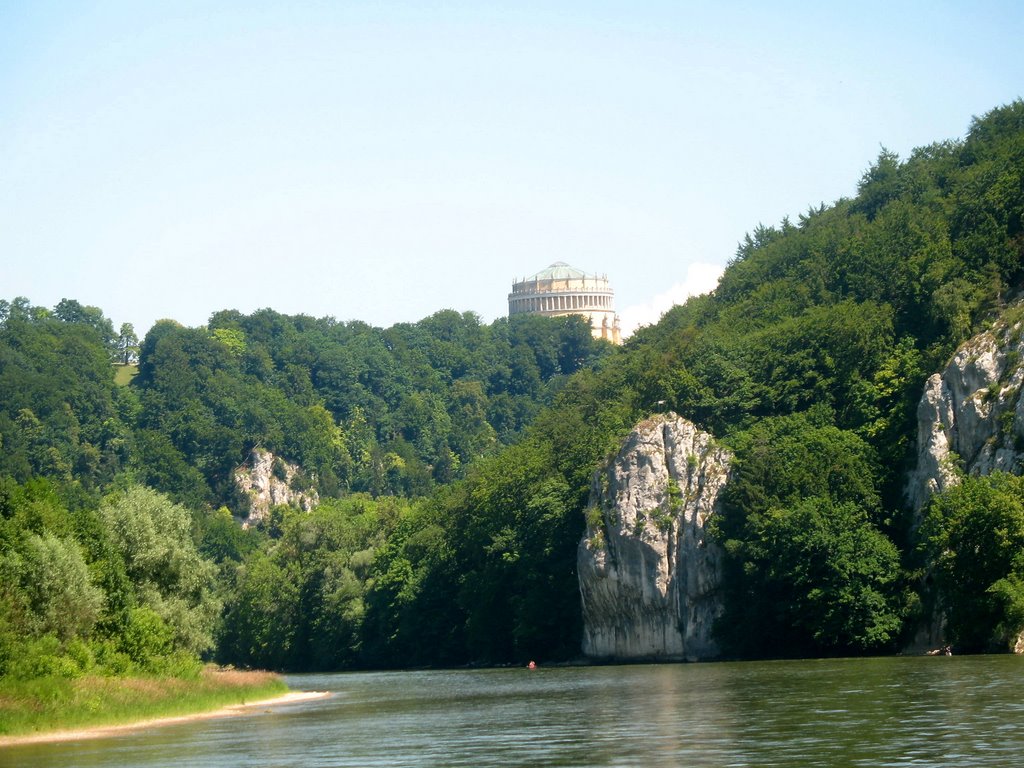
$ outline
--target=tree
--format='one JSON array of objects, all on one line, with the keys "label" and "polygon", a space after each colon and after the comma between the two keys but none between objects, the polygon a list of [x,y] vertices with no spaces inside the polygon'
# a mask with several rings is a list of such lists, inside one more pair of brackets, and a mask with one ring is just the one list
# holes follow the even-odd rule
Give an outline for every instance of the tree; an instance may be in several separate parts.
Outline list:
[{"label": "tree", "polygon": [[216,566],[200,556],[191,536],[192,519],[187,509],[172,502],[165,496],[142,486],[133,486],[107,499],[100,509],[111,538],[124,560],[128,574],[136,586],[140,600],[172,629],[175,647],[193,653],[201,653],[213,648],[215,624],[222,608],[215,589]]},{"label": "tree", "polygon": [[361,658],[366,594],[373,584],[371,573],[377,551],[407,512],[405,505],[392,499],[374,500],[360,495],[344,500],[329,500],[313,511],[302,513],[281,505],[272,511],[271,538],[264,547],[247,558],[237,571],[237,585],[227,604],[225,632],[221,646],[221,658],[232,663],[299,670],[343,668],[353,666]]},{"label": "tree", "polygon": [[239,582],[236,593],[228,605],[225,632],[221,639],[220,658],[235,664],[283,669],[293,668],[301,602],[301,584],[297,564],[281,564],[259,552],[247,560],[238,575]]},{"label": "tree", "polygon": [[65,323],[89,325],[99,333],[105,348],[113,354],[116,350],[116,339],[111,321],[104,316],[100,308],[92,306],[85,306],[76,300],[64,298],[54,308],[54,316]]},{"label": "tree", "polygon": [[109,353],[99,332],[88,322],[67,322],[48,315],[36,317],[32,307],[15,299],[9,318],[0,328],[0,432],[3,436],[3,450],[0,454],[0,473],[9,473],[20,480],[27,480],[30,474],[77,479],[90,486],[110,479],[126,456],[124,437],[127,430],[116,407],[123,394],[113,381]]},{"label": "tree", "polygon": [[118,360],[122,365],[129,365],[137,362],[139,353],[139,340],[131,323],[122,323],[117,340]]},{"label": "tree", "polygon": [[899,158],[897,154],[882,147],[875,163],[869,170],[864,173],[858,186],[858,193],[857,208],[865,213],[869,219],[874,218],[885,204],[899,195]]},{"label": "tree", "polygon": [[28,634],[35,636],[52,634],[62,641],[88,636],[97,622],[104,605],[104,593],[94,585],[80,548],[74,540],[59,538],[46,530],[42,535],[33,534],[26,539],[20,552],[12,551],[0,558],[0,574],[18,586],[28,617]]},{"label": "tree", "polygon": [[963,477],[960,483],[932,498],[921,527],[921,546],[928,569],[933,574],[941,605],[946,609],[950,639],[958,649],[969,652],[1004,650],[1013,643],[1024,629],[1024,479],[1001,472],[984,477]]},{"label": "tree", "polygon": [[772,616],[760,629],[758,640],[771,654],[794,655],[875,651],[892,645],[902,625],[903,613],[899,583],[899,555],[894,544],[869,522],[866,512],[850,502],[837,504],[826,498],[809,497],[788,508],[773,508],[753,522],[751,539],[741,548],[732,548],[732,554],[741,554],[748,579],[748,593],[763,603]]},{"label": "tree", "polygon": [[795,656],[877,651],[895,644],[906,611],[907,597],[899,579],[899,557],[895,545],[876,527],[882,517],[875,480],[877,473],[872,449],[855,434],[817,423],[812,415],[802,415],[766,420],[731,440],[736,453],[733,475],[723,495],[723,513],[712,518],[712,533],[726,548],[723,591],[725,613],[715,630],[729,653],[745,656]]}]

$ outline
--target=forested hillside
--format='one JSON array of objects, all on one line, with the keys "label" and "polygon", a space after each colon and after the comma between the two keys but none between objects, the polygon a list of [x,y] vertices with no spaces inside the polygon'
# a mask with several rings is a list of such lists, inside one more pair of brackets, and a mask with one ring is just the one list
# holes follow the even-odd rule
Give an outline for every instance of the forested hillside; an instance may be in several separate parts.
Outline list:
[{"label": "forested hillside", "polygon": [[[141,343],[138,374],[127,389],[114,386],[110,365],[123,355],[101,310],[66,300],[52,312],[19,299],[0,305],[3,403],[0,409],[0,431],[5,437],[2,472],[20,480],[36,475],[94,486],[108,482],[120,471],[131,470],[140,481],[195,507],[237,503],[230,474],[257,444],[300,465],[323,496],[340,496],[350,492],[418,496],[463,475],[465,465],[515,440],[564,378],[609,352],[609,344],[593,340],[583,319],[518,316],[484,326],[474,314],[442,311],[418,323],[379,329],[361,323],[286,316],[264,309],[247,317],[233,310],[214,313],[208,326],[188,329],[170,320],[157,322]],[[68,304],[81,311],[69,315]]]},{"label": "forested hillside", "polygon": [[[129,386],[115,386],[113,365],[130,345],[96,309],[69,303],[50,312],[21,299],[0,306],[0,419],[4,577],[0,603],[0,663],[9,671],[25,644],[45,644],[52,658],[131,659],[142,665],[171,653],[206,653],[237,664],[301,670],[570,658],[579,653],[580,613],[575,564],[593,470],[640,417],[669,409],[697,422],[736,452],[735,473],[716,533],[727,549],[726,612],[718,632],[728,653],[744,657],[886,652],[900,648],[920,617],[922,576],[942,553],[918,542],[901,490],[914,438],[914,411],[926,377],[1020,294],[1024,277],[1024,103],[1016,102],[973,121],[966,138],[922,147],[903,160],[884,150],[861,178],[855,195],[747,235],[714,293],[690,300],[616,350],[591,339],[584,321],[518,317],[483,325],[474,315],[445,311],[417,323],[384,328],[274,313],[217,312],[202,329],[160,321],[141,342],[138,374]],[[230,474],[257,444],[296,464],[325,501],[311,513],[279,507],[259,529],[242,531],[233,515],[242,511]],[[121,541],[135,519],[167,520],[177,532],[169,566],[150,573],[134,558],[161,537]],[[1009,591],[965,648],[995,648],[995,627],[1022,610]],[[35,588],[32,574],[54,563],[76,575],[80,597],[68,596],[69,576],[54,575],[49,592]],[[47,619],[69,602],[93,607],[66,627]],[[1009,553],[999,578],[1024,577],[1024,558]],[[132,650],[141,626],[155,639],[145,652]],[[950,593],[971,600],[949,568]],[[1001,499],[1018,486],[994,481]]]},{"label": "forested hillside", "polygon": [[463,475],[464,466],[514,440],[548,398],[560,379],[596,361],[610,346],[593,340],[582,318],[517,317],[484,325],[474,314],[443,311],[417,323],[378,329],[362,323],[285,316],[266,309],[247,316],[234,311],[217,312],[205,328],[191,329],[163,320],[147,333],[140,350],[139,373],[131,386],[139,405],[136,456],[142,481],[195,505],[225,503],[237,509],[229,474],[258,444],[299,465],[322,495],[337,497],[352,492],[415,497]]},{"label": "forested hillside", "polygon": [[[386,633],[374,628],[366,640],[386,643],[390,660],[501,660],[576,653],[580,625],[574,552],[582,529],[592,470],[637,420],[655,411],[673,410],[699,423],[734,450],[738,459],[725,513],[716,532],[727,548],[726,613],[718,632],[728,653],[740,656],[781,656],[894,651],[909,637],[920,617],[920,575],[932,566],[915,539],[901,492],[915,434],[914,412],[926,377],[1020,293],[1024,255],[1024,103],[1016,102],[974,121],[966,138],[920,148],[903,162],[885,150],[861,178],[856,195],[770,227],[759,227],[741,243],[716,291],[670,311],[657,326],[643,330],[601,368],[575,374],[517,447],[477,465],[467,479],[420,510],[422,521],[394,534],[376,560],[367,616],[388,618]],[[971,649],[994,647],[994,633]]]},{"label": "forested hillside", "polygon": [[[571,374],[609,354],[611,345],[593,339],[583,318],[519,317],[483,325],[474,314],[442,311],[422,321],[385,329],[261,310],[248,317],[234,311],[217,312],[205,328],[187,328],[169,320],[156,323],[138,347],[138,373],[127,387],[115,385],[115,366],[134,359],[135,333],[126,325],[118,337],[100,309],[66,299],[51,311],[22,298],[0,303],[0,478],[4,521],[0,613],[0,664],[39,657],[42,670],[68,651],[79,655],[64,668],[158,668],[168,659],[213,651],[215,629],[226,647],[271,615],[273,600],[259,603],[260,618],[235,604],[235,579],[250,587],[260,567],[235,569],[240,559],[272,549],[285,559],[285,545],[267,542],[322,521],[344,532],[317,545],[330,548],[338,591],[323,606],[307,597],[286,606],[304,643],[261,664],[319,666],[354,662],[350,639],[340,646],[328,626],[343,619],[347,581],[358,575],[354,595],[361,600],[372,555],[413,500],[464,475],[468,465],[521,438],[522,430]],[[243,532],[231,512],[243,517],[248,501],[237,489],[231,475],[258,445],[301,467],[292,484],[315,488],[325,503],[320,511],[299,522],[277,509],[267,530]],[[379,525],[349,521],[350,508],[377,510],[382,503],[391,513]],[[145,574],[132,568],[136,556],[172,583],[156,589]],[[273,644],[290,645],[288,622],[274,626]],[[304,573],[300,556],[287,560],[288,577]],[[224,604],[240,626],[226,628],[219,618]],[[290,585],[274,583],[272,597],[283,601]],[[189,583],[185,595],[173,596],[178,582]],[[354,505],[330,500],[354,495]],[[127,530],[138,534],[131,542],[121,541]],[[361,567],[346,558],[358,550]]]}]

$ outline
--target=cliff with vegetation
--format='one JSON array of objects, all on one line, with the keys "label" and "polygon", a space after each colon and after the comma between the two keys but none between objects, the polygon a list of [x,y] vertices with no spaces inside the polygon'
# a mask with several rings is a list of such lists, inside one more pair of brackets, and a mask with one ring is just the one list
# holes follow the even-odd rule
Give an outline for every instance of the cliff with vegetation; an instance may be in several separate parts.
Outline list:
[{"label": "cliff with vegetation", "polygon": [[1024,398],[1020,397],[1024,374],[1020,359],[1024,346],[1024,306],[1018,303],[1000,314],[990,327],[962,344],[943,371],[929,376],[918,409],[917,463],[909,474],[907,490],[924,567],[922,590],[925,612],[913,647],[934,648],[951,644],[973,650],[1009,650],[1024,654],[1024,483],[1019,476],[1024,468]]},{"label": "cliff with vegetation", "polygon": [[[905,645],[936,603],[944,607],[949,639],[957,650],[1005,650],[1024,627],[1024,498],[1017,466],[1016,323],[1008,299],[1024,290],[1024,101],[973,119],[964,138],[921,147],[903,159],[883,150],[849,196],[743,237],[715,292],[679,305],[617,349],[593,340],[580,318],[515,317],[488,323],[450,310],[386,329],[326,318],[224,310],[196,329],[161,320],[139,344],[139,374],[126,386],[114,385],[113,365],[131,345],[97,309],[66,299],[51,310],[18,298],[0,305],[0,673],[78,674],[88,667],[162,669],[204,655],[235,663],[294,670],[567,659],[578,655],[585,626],[576,564],[595,471],[615,455],[636,425],[656,413],[675,412],[730,451],[730,479],[702,524],[721,547],[720,614],[711,635],[724,656],[745,658],[893,652]],[[234,520],[249,508],[232,475],[256,444],[302,469],[321,503],[313,510],[273,505],[263,521],[244,530]],[[927,386],[926,426],[919,442],[919,401]],[[932,469],[916,470],[919,447]]]},{"label": "cliff with vegetation", "polygon": [[308,512],[319,503],[319,496],[314,487],[315,477],[311,478],[297,465],[289,462],[259,447],[254,447],[247,461],[234,471],[234,481],[237,488],[249,502],[243,510],[242,526],[246,527],[267,523],[272,507],[287,506]]},{"label": "cliff with vegetation", "polygon": [[957,483],[961,474],[988,475],[995,471],[1020,473],[1024,463],[1024,400],[1021,396],[1024,373],[1021,356],[1024,351],[1024,305],[1018,304],[1000,315],[989,329],[973,337],[960,347],[946,367],[928,378],[918,409],[917,442],[917,463],[908,480],[907,500],[916,511],[922,509],[934,495]]},{"label": "cliff with vegetation", "polygon": [[719,592],[722,550],[707,534],[707,521],[717,510],[720,493],[728,477],[729,455],[706,433],[673,414],[645,420],[632,431],[615,457],[595,474],[587,514],[587,530],[579,546],[578,564],[583,616],[583,653],[590,658],[642,660],[705,660],[720,654],[712,630],[722,610]]}]

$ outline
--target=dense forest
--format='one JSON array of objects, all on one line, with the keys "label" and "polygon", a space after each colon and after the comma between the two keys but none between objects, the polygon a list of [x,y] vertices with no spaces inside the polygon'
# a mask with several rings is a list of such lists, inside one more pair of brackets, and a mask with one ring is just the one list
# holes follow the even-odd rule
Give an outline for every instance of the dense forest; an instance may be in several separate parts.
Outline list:
[{"label": "dense forest", "polygon": [[[708,429],[735,453],[734,477],[714,533],[726,548],[725,614],[717,631],[728,655],[739,657],[895,652],[907,641],[922,615],[924,574],[943,591],[953,639],[961,650],[997,650],[1024,624],[1024,496],[1016,477],[971,478],[935,499],[917,527],[901,493],[915,438],[914,413],[926,377],[1021,294],[1024,277],[1024,101],[975,118],[966,137],[917,149],[905,160],[884,149],[859,181],[855,195],[747,234],[714,292],[679,305],[618,349],[594,340],[580,318],[513,317],[485,325],[473,314],[448,311],[387,329],[279,313],[220,311],[199,329],[161,320],[138,343],[130,326],[116,334],[101,310],[67,299],[50,311],[20,298],[0,304],[0,669],[6,674],[73,674],[87,668],[177,668],[203,656],[241,665],[297,670],[570,659],[579,653],[580,611],[575,565],[592,472],[639,418],[672,410]],[[310,513],[280,506],[255,529],[238,525],[244,507],[231,474],[257,444],[303,469],[293,482],[318,490],[322,503]],[[138,373],[128,384],[114,375],[137,356]],[[969,546],[985,558],[955,557]]]}]

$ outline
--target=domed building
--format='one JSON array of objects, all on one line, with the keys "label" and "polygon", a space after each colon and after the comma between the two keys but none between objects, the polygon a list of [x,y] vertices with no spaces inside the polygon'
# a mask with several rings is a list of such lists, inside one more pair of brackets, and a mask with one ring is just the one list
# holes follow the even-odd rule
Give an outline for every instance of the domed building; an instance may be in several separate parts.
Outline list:
[{"label": "domed building", "polygon": [[563,262],[556,262],[547,268],[529,277],[513,283],[512,292],[508,295],[509,315],[528,313],[556,317],[576,314],[587,317],[594,337],[604,339],[616,344],[621,344],[620,321],[614,310],[613,293],[606,276],[590,275]]}]

